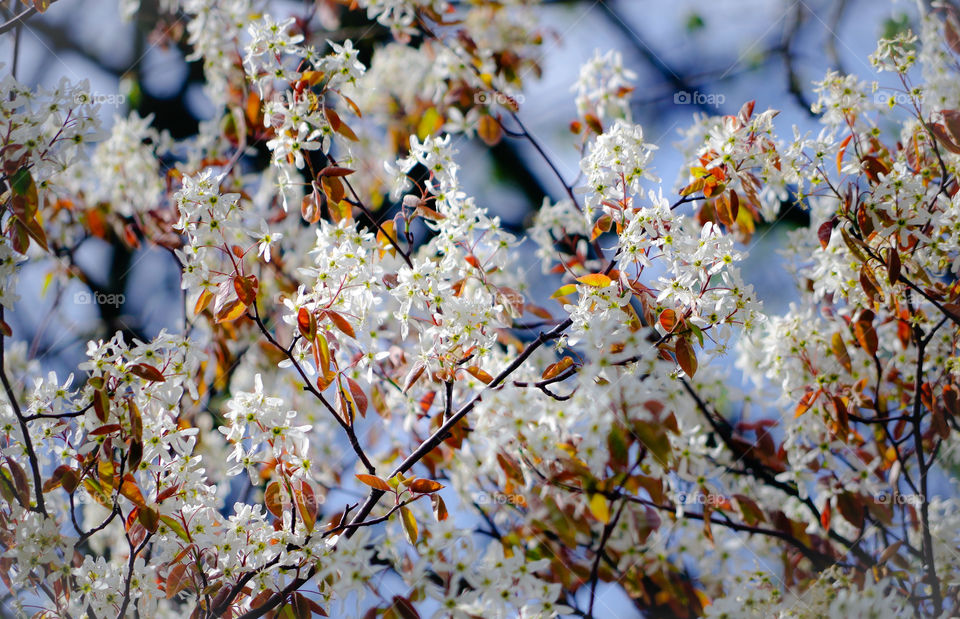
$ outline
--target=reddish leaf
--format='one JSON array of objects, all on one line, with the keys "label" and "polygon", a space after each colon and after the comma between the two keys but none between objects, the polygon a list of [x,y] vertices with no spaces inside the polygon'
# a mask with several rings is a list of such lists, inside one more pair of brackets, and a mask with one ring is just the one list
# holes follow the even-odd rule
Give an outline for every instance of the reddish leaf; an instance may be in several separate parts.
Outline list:
[{"label": "reddish leaf", "polygon": [[318,172],[318,177],[344,177],[354,173],[356,171],[345,167],[331,166],[327,166]]},{"label": "reddish leaf", "polygon": [[693,346],[688,338],[682,338],[677,341],[676,348],[676,355],[678,363],[688,377],[693,377],[697,370],[698,365],[695,352]]},{"label": "reddish leaf", "polygon": [[6,459],[14,481],[14,485],[18,494],[24,505],[30,506],[30,492],[28,479],[25,471],[18,463],[11,458],[7,457]]},{"label": "reddish leaf", "polygon": [[359,384],[354,380],[348,377],[346,378],[349,387],[351,399],[362,417],[364,417],[368,408],[368,399]]},{"label": "reddish leaf", "polygon": [[899,280],[902,266],[899,253],[894,247],[893,249],[888,250],[886,263],[888,276],[888,280],[891,285],[896,285]]},{"label": "reddish leaf", "polygon": [[401,619],[420,619],[420,615],[410,600],[399,595],[395,595],[387,612],[384,616],[395,616]]},{"label": "reddish leaf", "polygon": [[42,491],[45,493],[61,486],[62,480],[65,474],[73,470],[67,465],[59,465],[54,471],[50,478],[43,483]]},{"label": "reddish leaf", "polygon": [[162,372],[154,366],[144,363],[139,363],[134,365],[130,368],[130,372],[135,375],[146,380],[156,382],[164,382],[165,378]]},{"label": "reddish leaf", "polygon": [[108,434],[119,431],[123,428],[120,424],[108,424],[99,427],[89,432],[89,436],[100,436]]},{"label": "reddish leaf", "polygon": [[285,499],[280,482],[274,481],[267,486],[264,496],[264,503],[269,512],[281,520],[284,508]]},{"label": "reddish leaf", "polygon": [[188,565],[181,563],[173,566],[168,574],[165,587],[167,599],[171,599],[188,586],[190,582],[189,576],[187,573]]},{"label": "reddish leaf", "polygon": [[845,519],[859,529],[864,526],[865,512],[864,506],[858,497],[849,491],[837,495],[837,506],[840,513]]},{"label": "reddish leaf", "polygon": [[854,323],[854,333],[859,344],[871,357],[875,355],[878,347],[878,338],[872,323],[874,318],[873,312],[865,309]]},{"label": "reddish leaf", "polygon": [[871,268],[866,264],[861,266],[859,278],[860,284],[866,295],[871,302],[884,299],[875,276]]},{"label": "reddish leaf", "polygon": [[737,117],[743,125],[747,124],[752,116],[755,105],[755,100],[751,100],[744,103],[741,108],[738,112]]},{"label": "reddish leaf", "polygon": [[817,234],[822,248],[826,249],[829,243],[833,228],[834,222],[833,218],[823,223],[819,226]]}]

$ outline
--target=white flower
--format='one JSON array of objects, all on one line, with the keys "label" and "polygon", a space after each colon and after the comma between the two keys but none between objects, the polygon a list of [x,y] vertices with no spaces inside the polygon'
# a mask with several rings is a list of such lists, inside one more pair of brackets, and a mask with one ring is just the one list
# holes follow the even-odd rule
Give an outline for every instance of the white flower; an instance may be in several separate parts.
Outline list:
[{"label": "white flower", "polygon": [[279,232],[271,232],[266,222],[262,219],[259,231],[251,231],[250,234],[256,238],[258,243],[258,256],[262,256],[266,262],[270,262],[271,258],[271,245],[279,241],[284,235]]}]

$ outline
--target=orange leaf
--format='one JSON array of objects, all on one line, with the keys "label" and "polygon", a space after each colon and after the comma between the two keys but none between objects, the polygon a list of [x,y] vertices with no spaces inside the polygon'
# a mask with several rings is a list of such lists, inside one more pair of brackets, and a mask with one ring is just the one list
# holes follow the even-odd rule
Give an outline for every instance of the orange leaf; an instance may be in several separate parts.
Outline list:
[{"label": "orange leaf", "polygon": [[357,474],[356,477],[363,483],[375,489],[387,492],[393,491],[387,482],[377,476],[366,474]]},{"label": "orange leaf", "polygon": [[673,331],[677,324],[676,313],[673,309],[666,309],[659,315],[659,321],[661,325],[668,333]]},{"label": "orange leaf", "polygon": [[543,380],[548,380],[554,378],[573,365],[574,361],[571,357],[564,357],[563,359],[547,367],[542,375]]},{"label": "orange leaf", "polygon": [[576,281],[582,284],[594,287],[605,287],[611,284],[612,280],[606,275],[598,273],[590,274],[579,277]]},{"label": "orange leaf", "polygon": [[842,161],[848,145],[853,137],[852,133],[842,141],[839,149],[836,156],[836,161],[837,171],[840,175],[842,166]]},{"label": "orange leaf", "polygon": [[145,506],[145,502],[141,492],[132,475],[128,474],[124,476],[124,480],[121,484],[119,492],[120,494],[128,499],[136,505],[141,507]]},{"label": "orange leaf", "polygon": [[820,521],[823,529],[828,531],[830,530],[831,516],[831,507],[829,501],[828,501],[821,512],[821,516]]},{"label": "orange leaf", "polygon": [[443,485],[433,480],[421,479],[415,479],[409,486],[410,490],[417,493],[426,494],[436,492],[444,487]]},{"label": "orange leaf", "polygon": [[477,366],[470,366],[465,370],[479,380],[485,384],[490,384],[494,378],[490,374],[485,371]]},{"label": "orange leaf", "polygon": [[795,418],[802,416],[806,412],[810,409],[813,403],[821,392],[819,391],[808,391],[801,398],[795,412]]},{"label": "orange leaf", "polygon": [[258,278],[254,275],[250,275],[245,277],[234,277],[233,281],[235,290],[240,300],[246,305],[252,305],[255,300],[258,288]]},{"label": "orange leaf", "polygon": [[194,309],[194,313],[198,315],[205,309],[214,298],[214,295],[208,290],[204,289],[198,299]]},{"label": "orange leaf", "polygon": [[878,338],[872,323],[874,318],[873,312],[865,309],[854,324],[854,333],[859,344],[866,351],[868,355],[873,356],[876,354],[878,345]]},{"label": "orange leaf", "polygon": [[833,333],[831,340],[831,349],[838,362],[849,372],[853,367],[842,336],[840,333]]},{"label": "orange leaf", "polygon": [[316,338],[317,330],[317,325],[315,316],[305,308],[299,308],[297,319],[298,328],[302,336],[308,340],[312,341]]},{"label": "orange leaf", "polygon": [[484,143],[490,146],[496,145],[502,138],[502,128],[495,118],[489,115],[484,115],[480,117],[478,124],[478,135]]},{"label": "orange leaf", "polygon": [[341,124],[336,130],[337,133],[350,140],[355,142],[360,141],[358,137],[352,129],[345,123],[341,123]]},{"label": "orange leaf", "polygon": [[431,495],[435,515],[438,521],[442,521],[447,519],[449,515],[445,504],[441,496],[437,494]]},{"label": "orange leaf", "polygon": [[356,337],[353,327],[350,324],[340,313],[328,310],[323,313],[328,317],[329,317],[334,326],[342,332],[352,338]]},{"label": "orange leaf", "polygon": [[246,310],[246,305],[238,298],[227,303],[216,316],[216,322],[230,322],[242,316]]}]

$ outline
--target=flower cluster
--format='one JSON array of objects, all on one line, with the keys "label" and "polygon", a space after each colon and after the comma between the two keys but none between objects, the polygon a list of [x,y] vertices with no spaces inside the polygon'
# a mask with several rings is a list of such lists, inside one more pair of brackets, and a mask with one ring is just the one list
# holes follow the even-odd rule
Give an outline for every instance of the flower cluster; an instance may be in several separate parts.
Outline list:
[{"label": "flower cluster", "polygon": [[591,114],[601,121],[608,119],[631,119],[630,102],[628,96],[633,90],[633,82],[636,78],[636,73],[624,67],[622,56],[617,50],[610,50],[602,55],[598,50],[590,61],[581,67],[579,78],[573,88],[576,95],[576,103],[579,114],[583,116]]}]

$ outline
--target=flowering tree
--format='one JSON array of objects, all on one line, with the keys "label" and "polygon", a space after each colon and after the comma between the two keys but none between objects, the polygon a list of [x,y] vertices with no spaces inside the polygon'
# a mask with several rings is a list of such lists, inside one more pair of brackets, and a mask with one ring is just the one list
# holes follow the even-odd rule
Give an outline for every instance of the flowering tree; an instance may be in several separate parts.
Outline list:
[{"label": "flowering tree", "polygon": [[[8,74],[0,84],[0,159],[3,185],[0,248],[0,424],[0,572],[9,609],[35,617],[364,617],[610,615],[596,596],[602,582],[616,583],[649,616],[951,616],[960,611],[960,511],[954,484],[958,463],[960,270],[960,13],[948,7],[921,13],[919,32],[881,41],[872,63],[903,86],[888,106],[876,105],[876,85],[831,72],[816,87],[822,132],[783,140],[775,134],[775,111],[756,112],[750,101],[734,116],[697,118],[686,134],[683,183],[664,190],[654,171],[655,149],[629,115],[633,78],[616,52],[600,53],[579,73],[570,139],[581,154],[581,177],[568,180],[523,123],[517,100],[542,38],[532,1],[361,0],[320,3],[330,15],[362,13],[390,36],[371,52],[328,38],[310,15],[267,14],[258,0],[167,0],[162,9],[187,21],[183,39],[202,66],[217,115],[188,140],[173,140],[133,113],[101,135],[86,83],[30,91]],[[144,342],[117,335],[87,344],[87,359],[71,376],[43,375],[3,316],[17,309],[17,275],[26,260],[46,265],[57,287],[75,279],[101,293],[74,260],[77,247],[94,237],[128,250],[150,245],[167,249],[182,273],[182,328]],[[523,139],[541,155],[567,191],[543,205],[521,239],[462,190],[455,142],[477,135],[486,144]],[[784,247],[797,282],[799,299],[784,316],[768,315],[738,269],[742,242],[789,207],[806,209],[810,220]],[[715,358],[734,355],[762,397],[739,392]],[[546,272],[564,279],[550,299],[534,299],[528,282]],[[540,263],[523,264],[515,247],[535,243]],[[49,3],[37,3],[0,28],[5,32]]]}]

